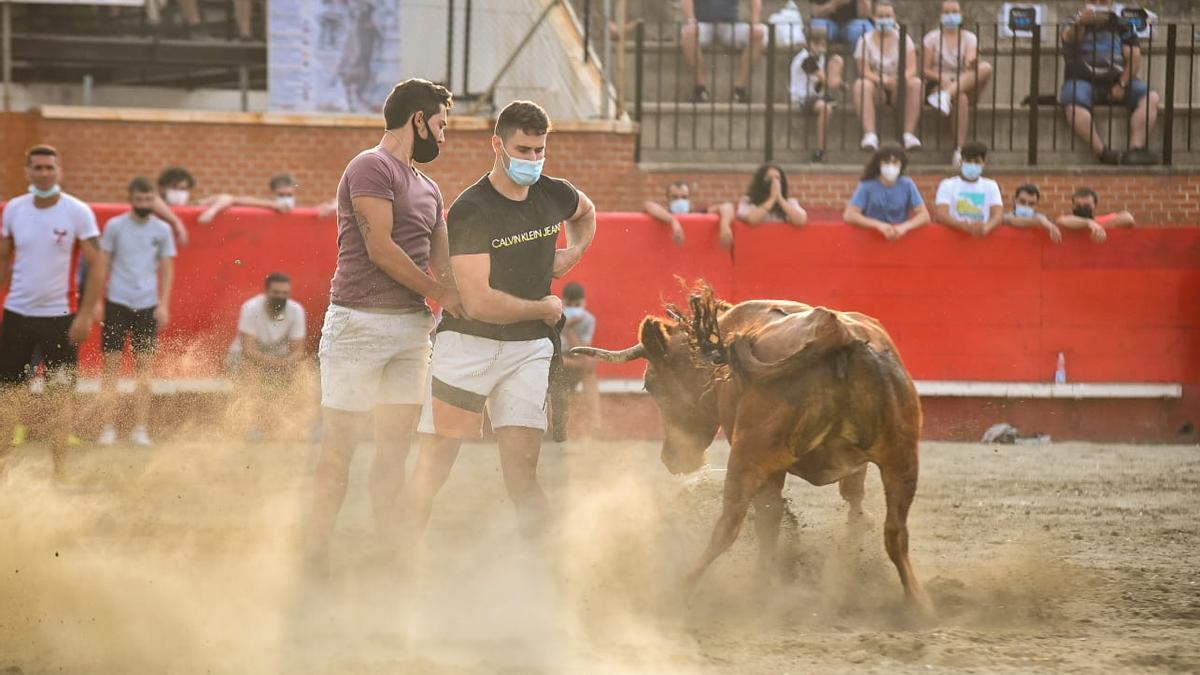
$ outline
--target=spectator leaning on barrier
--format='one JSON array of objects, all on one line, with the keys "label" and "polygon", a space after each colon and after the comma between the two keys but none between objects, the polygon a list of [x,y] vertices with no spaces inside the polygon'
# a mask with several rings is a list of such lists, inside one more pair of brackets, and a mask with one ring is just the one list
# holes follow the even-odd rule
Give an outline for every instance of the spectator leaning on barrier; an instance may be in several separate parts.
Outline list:
[{"label": "spectator leaning on barrier", "polygon": [[843,83],[844,59],[838,55],[828,56],[828,40],[825,28],[813,28],[809,33],[806,48],[797,53],[790,65],[790,100],[799,107],[801,112],[814,114],[817,119],[817,148],[812,156],[815,162],[823,162],[826,146],[826,134],[835,99],[831,92],[842,90]]},{"label": "spectator leaning on barrier", "polygon": [[854,47],[863,35],[873,30],[871,0],[811,0],[811,13],[810,30],[824,30],[830,42],[842,42]]},{"label": "spectator leaning on barrier", "polygon": [[155,189],[147,178],[137,177],[129,185],[130,211],[111,219],[106,223],[100,243],[109,273],[102,331],[102,350],[104,354],[104,376],[102,380],[102,401],[104,425],[97,442],[102,445],[112,445],[118,439],[115,426],[116,406],[113,399],[127,339],[131,342],[137,383],[135,398],[135,422],[129,438],[136,445],[149,446],[151,442],[147,428],[151,401],[150,380],[153,356],[157,346],[158,331],[168,322],[170,296],[173,284],[176,249],[169,224],[154,216]]},{"label": "spectator leaning on barrier", "polygon": [[[1080,138],[1087,142],[1101,163],[1143,165],[1155,164],[1157,160],[1147,149],[1148,134],[1156,122],[1159,96],[1137,77],[1141,64],[1141,53],[1137,35],[1130,22],[1118,15],[1111,0],[1091,0],[1063,29],[1061,34],[1066,61],[1064,81],[1059,97],[1068,122]],[[1129,128],[1129,150],[1120,155],[1107,145],[1095,127],[1093,110],[1096,103],[1119,105],[1130,111]]]},{"label": "spectator leaning on barrier", "polygon": [[881,147],[866,164],[861,180],[842,216],[845,223],[878,231],[889,240],[895,240],[928,223],[931,218],[916,185],[908,176],[902,175],[907,165],[906,152],[898,145],[890,143]]},{"label": "spectator leaning on barrier", "polygon": [[682,0],[681,7],[684,23],[681,34],[681,44],[684,57],[692,71],[694,79],[693,102],[706,102],[710,100],[710,93],[707,86],[708,73],[704,65],[701,48],[711,46],[715,41],[720,44],[734,46],[743,50],[733,82],[732,100],[741,103],[748,102],[747,86],[751,65],[760,58],[766,43],[766,26],[760,23],[762,0],[749,0],[750,10],[750,23],[739,22],[739,11],[740,0]]},{"label": "spectator leaning on barrier", "polygon": [[691,214],[713,214],[719,217],[719,234],[722,247],[727,249],[731,247],[733,242],[732,222],[735,214],[734,204],[727,202],[717,203],[706,207],[698,204],[691,199],[691,190],[687,181],[675,181],[668,186],[666,192],[666,206],[652,200],[645,202],[644,207],[645,213],[655,219],[671,226],[674,240],[677,245],[682,245],[685,241],[685,233],[677,216]]},{"label": "spectator leaning on barrier", "polygon": [[158,194],[154,206],[154,215],[171,225],[177,245],[187,245],[189,239],[187,229],[178,215],[174,213],[171,207],[188,205],[191,193],[196,184],[195,178],[187,169],[180,167],[170,167],[161,172],[157,180]]},{"label": "spectator leaning on barrier", "polygon": [[979,59],[978,38],[974,33],[961,27],[963,20],[960,3],[956,0],[947,0],[941,4],[940,28],[929,32],[923,39],[924,56],[923,71],[927,83],[925,91],[928,103],[949,118],[954,113],[955,150],[952,163],[957,167],[961,161],[961,151],[967,139],[971,104],[986,88],[992,73],[992,64]]},{"label": "spectator leaning on barrier", "polygon": [[1100,197],[1096,191],[1088,187],[1081,187],[1074,192],[1072,198],[1072,214],[1059,216],[1054,222],[1061,227],[1072,229],[1088,229],[1094,242],[1101,243],[1107,239],[1106,229],[1113,227],[1131,227],[1136,224],[1134,217],[1128,210],[1123,210],[1100,215],[1096,213]]},{"label": "spectator leaning on barrier", "polygon": [[[1044,214],[1038,211],[1038,207],[1040,200],[1040,190],[1036,184],[1024,184],[1018,187],[1014,195],[1014,209],[1003,217],[1003,222],[1008,225],[1021,228],[1042,228],[1046,230],[1051,240],[1055,243],[1062,243],[1062,234],[1057,225]],[[1102,240],[1104,235],[1101,227],[1100,234]]]},{"label": "spectator leaning on barrier", "polygon": [[229,208],[235,206],[270,209],[280,213],[289,213],[295,206],[295,199],[296,181],[289,173],[280,173],[271,177],[267,185],[272,195],[269,199],[250,196],[237,196],[229,194],[221,194],[204,200],[201,204],[207,206],[206,210],[199,215],[198,222],[205,224],[211,223],[220,213]]},{"label": "spectator leaning on barrier", "polygon": [[782,222],[797,226],[804,225],[807,221],[807,212],[801,206],[798,200],[789,196],[787,177],[781,168],[775,165],[766,164],[757,169],[748,186],[746,195],[740,201],[737,212],[737,217],[747,224],[754,225],[771,222]]},{"label": "spectator leaning on barrier", "polygon": [[[584,286],[577,282],[570,282],[564,287],[562,296],[563,304],[564,327],[561,334],[564,353],[573,348],[592,345],[596,330],[596,317],[586,309],[586,296]],[[600,399],[594,359],[588,357],[572,356],[568,354],[564,356],[564,363],[572,388],[577,383],[582,385],[584,419],[586,432],[589,436],[600,427]]]},{"label": "spectator leaning on barrier", "polygon": [[963,146],[960,175],[944,179],[939,185],[935,201],[935,217],[938,222],[975,236],[985,236],[1001,224],[1003,217],[1003,203],[1001,191],[995,180],[982,177],[986,164],[987,146],[980,142],[972,141]]},{"label": "spectator leaning on barrier", "polygon": [[898,100],[901,86],[905,87],[903,144],[906,149],[913,150],[921,147],[921,142],[916,134],[921,110],[921,83],[915,45],[910,35],[905,36],[905,62],[904,83],[900,82],[899,64],[900,60],[899,29],[895,8],[891,0],[876,0],[874,12],[876,30],[865,34],[853,48],[860,79],[853,85],[853,97],[864,131],[861,148],[873,151],[879,148],[876,120],[878,106],[885,103],[892,104]]}]

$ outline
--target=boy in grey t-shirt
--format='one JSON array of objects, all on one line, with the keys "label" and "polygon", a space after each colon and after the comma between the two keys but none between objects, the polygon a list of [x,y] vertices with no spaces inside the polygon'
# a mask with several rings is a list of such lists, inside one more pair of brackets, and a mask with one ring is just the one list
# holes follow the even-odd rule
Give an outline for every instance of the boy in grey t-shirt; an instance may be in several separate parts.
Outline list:
[{"label": "boy in grey t-shirt", "polygon": [[100,445],[112,445],[116,440],[114,395],[117,376],[120,370],[127,339],[132,343],[137,384],[135,399],[135,419],[129,440],[138,445],[147,446],[151,444],[147,429],[150,401],[149,382],[158,329],[169,321],[169,300],[174,277],[175,245],[170,225],[153,215],[155,193],[153,184],[147,178],[137,177],[129,185],[129,195],[132,211],[108,220],[100,240],[110,275],[106,295],[102,343],[104,355],[104,375],[102,379],[102,407],[105,424],[98,440]]}]

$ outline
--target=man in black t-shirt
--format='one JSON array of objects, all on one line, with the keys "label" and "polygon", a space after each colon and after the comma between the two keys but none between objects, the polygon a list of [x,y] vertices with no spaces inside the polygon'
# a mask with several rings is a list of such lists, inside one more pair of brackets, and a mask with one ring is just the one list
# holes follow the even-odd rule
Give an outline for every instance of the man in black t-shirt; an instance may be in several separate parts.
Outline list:
[{"label": "man in black t-shirt", "polygon": [[[546,403],[550,366],[554,351],[551,336],[562,315],[562,302],[551,293],[551,281],[575,267],[595,235],[595,210],[590,200],[567,181],[541,175],[550,123],[545,111],[535,103],[519,101],[509,104],[498,117],[492,142],[495,159],[490,172],[461,194],[450,209],[447,221],[451,261],[466,316],[445,318],[438,328],[431,368],[431,393],[423,408],[419,429],[425,435],[406,497],[406,524],[414,537],[427,522],[434,497],[448,476],[463,440],[480,438],[485,405],[497,437],[505,485],[517,508],[523,533],[538,535],[547,517],[546,499],[535,477],[541,441],[547,426]],[[568,248],[557,249],[558,236],[565,226]]]}]

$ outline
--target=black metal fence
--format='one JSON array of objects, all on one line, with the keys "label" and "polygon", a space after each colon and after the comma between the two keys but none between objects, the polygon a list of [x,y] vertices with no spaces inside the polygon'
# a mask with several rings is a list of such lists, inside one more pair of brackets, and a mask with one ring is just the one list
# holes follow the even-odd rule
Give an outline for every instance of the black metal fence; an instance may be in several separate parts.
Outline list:
[{"label": "black metal fence", "polygon": [[[625,87],[640,125],[639,160],[647,153],[686,159],[689,153],[710,160],[721,154],[746,160],[792,161],[818,149],[814,98],[831,107],[823,150],[834,158],[859,152],[864,129],[855,105],[855,87],[861,88],[864,75],[850,45],[832,44],[819,69],[827,83],[840,59],[844,80],[814,96],[793,96],[795,61],[802,50],[787,34],[788,25],[764,26],[762,58],[751,59],[745,83],[735,83],[737,70],[754,38],[746,24],[727,24],[710,30],[711,45],[701,47],[702,61],[693,69],[682,48],[684,23],[639,23],[631,40],[636,65]],[[893,64],[876,54],[867,54],[866,75],[893,77],[897,83],[878,96],[878,135],[885,140],[901,138],[910,79],[921,97],[919,124],[915,130],[930,158],[946,158],[959,144],[957,99],[946,116],[926,100],[952,60],[958,69],[952,79],[961,82],[969,73],[979,85],[970,95],[969,114],[963,117],[966,140],[981,140],[1011,163],[1043,164],[1085,161],[1091,145],[1076,135],[1060,101],[1068,60],[1077,61],[1078,42],[1064,44],[1061,26],[1035,26],[1026,35],[1011,33],[997,23],[962,27],[978,38],[977,59],[967,66],[961,58],[938,58],[943,34],[931,25],[899,25],[899,45],[912,39],[914,50],[899,49]],[[1161,164],[1195,163],[1197,113],[1196,24],[1148,25],[1140,44],[1137,78],[1149,84],[1159,101],[1153,111],[1149,105],[1133,110],[1111,96],[1095,93],[1094,124],[1104,146],[1119,151],[1130,149],[1130,117],[1135,114],[1159,118],[1144,143]],[[697,95],[696,79],[706,80],[707,96]],[[744,97],[735,99],[731,92],[735,84],[744,84]],[[1110,44],[1089,46],[1100,50],[1121,48]],[[1099,81],[1110,76],[1092,73]]]}]

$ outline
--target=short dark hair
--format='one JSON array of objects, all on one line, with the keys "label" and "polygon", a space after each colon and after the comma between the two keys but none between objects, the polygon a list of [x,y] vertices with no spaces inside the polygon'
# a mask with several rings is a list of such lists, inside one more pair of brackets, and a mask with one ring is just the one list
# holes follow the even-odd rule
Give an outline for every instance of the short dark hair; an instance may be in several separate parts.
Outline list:
[{"label": "short dark hair", "polygon": [[666,189],[666,193],[669,198],[670,188],[686,188],[690,194],[691,190],[690,186],[688,182],[684,180],[677,180],[670,183]]},{"label": "short dark hair", "polygon": [[30,166],[33,156],[49,156],[57,158],[59,157],[58,151],[54,147],[43,144],[39,144],[28,149],[26,155],[26,166]]},{"label": "short dark hair", "polygon": [[438,114],[441,105],[445,105],[448,110],[453,107],[452,94],[447,88],[421,78],[409,78],[397,84],[386,98],[383,109],[386,130],[401,128],[417,111],[424,112],[426,119]]},{"label": "short dark hair", "polygon": [[988,149],[987,145],[979,141],[971,141],[964,144],[961,149],[961,157],[964,161],[973,159],[986,160]]},{"label": "short dark hair", "polygon": [[266,276],[264,287],[269,289],[272,284],[277,283],[286,283],[290,285],[291,281],[289,276],[281,272],[272,272]]},{"label": "short dark hair", "polygon": [[907,154],[903,147],[895,143],[886,143],[881,146],[868,161],[864,168],[861,180],[865,181],[875,179],[879,177],[881,173],[880,168],[883,161],[890,159],[898,159],[901,163],[901,170],[903,174],[907,167]]},{"label": "short dark hair", "polygon": [[1014,194],[1014,199],[1022,193],[1029,194],[1033,196],[1040,201],[1041,196],[1039,188],[1036,184],[1029,183],[1018,186]]},{"label": "short dark hair", "polygon": [[1074,191],[1072,198],[1089,197],[1089,195],[1098,206],[1099,203],[1099,195],[1095,190],[1089,187],[1080,187]]},{"label": "short dark hair", "polygon": [[583,285],[578,282],[570,282],[563,288],[563,299],[568,302],[581,300],[585,299],[585,290]]},{"label": "short dark hair", "polygon": [[137,193],[142,194],[149,193],[153,194],[155,190],[153,183],[148,178],[141,176],[137,176],[131,180],[128,186],[128,191],[131,195]]},{"label": "short dark hair", "polygon": [[293,176],[288,173],[280,173],[271,177],[269,181],[269,189],[273,191],[281,187],[288,187],[295,186],[296,182]]},{"label": "short dark hair", "polygon": [[180,182],[186,182],[188,190],[192,188],[197,184],[194,177],[186,168],[175,166],[163,170],[158,177],[157,184],[159,188],[168,188]]},{"label": "short dark hair", "polygon": [[536,103],[529,101],[513,101],[502,110],[496,121],[494,133],[502,139],[507,141],[518,130],[533,136],[538,136],[546,134],[550,131],[551,123],[548,115],[544,109]]}]

